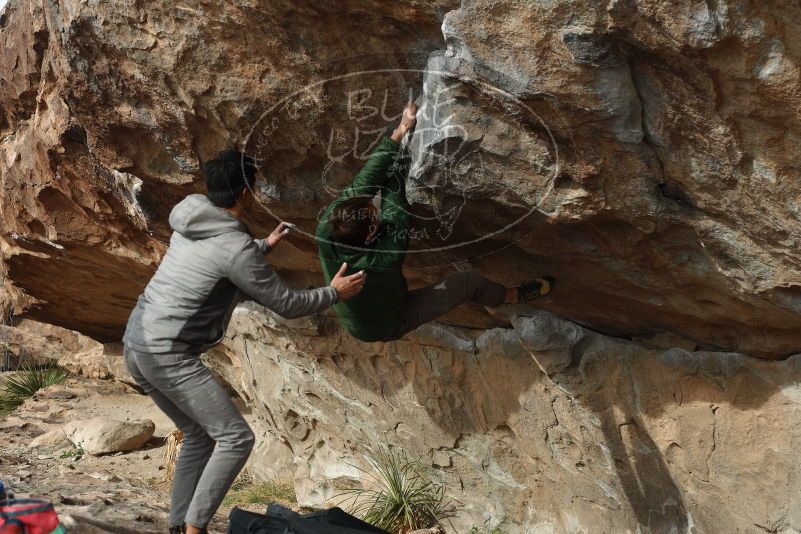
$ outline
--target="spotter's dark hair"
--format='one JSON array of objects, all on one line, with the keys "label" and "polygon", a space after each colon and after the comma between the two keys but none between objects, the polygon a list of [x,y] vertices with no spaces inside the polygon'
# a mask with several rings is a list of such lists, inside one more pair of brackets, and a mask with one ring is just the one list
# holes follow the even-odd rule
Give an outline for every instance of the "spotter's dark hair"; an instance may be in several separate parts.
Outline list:
[{"label": "spotter's dark hair", "polygon": [[224,208],[233,207],[239,197],[246,188],[253,188],[255,181],[256,167],[254,159],[233,148],[221,152],[213,159],[209,160],[203,164],[202,171],[207,188],[207,197],[216,206]]}]

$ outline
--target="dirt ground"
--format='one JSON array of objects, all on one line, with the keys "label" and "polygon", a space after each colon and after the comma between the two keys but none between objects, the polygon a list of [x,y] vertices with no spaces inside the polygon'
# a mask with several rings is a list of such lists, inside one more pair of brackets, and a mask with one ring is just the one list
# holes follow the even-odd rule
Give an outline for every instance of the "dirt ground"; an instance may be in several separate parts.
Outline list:
[{"label": "dirt ground", "polygon": [[[166,532],[169,506],[169,483],[165,482],[164,466],[165,438],[175,427],[148,397],[119,382],[104,380],[92,380],[78,377],[69,379],[66,383],[42,390],[11,414],[1,419],[0,479],[10,486],[18,498],[27,497],[42,498],[52,501],[71,533],[84,532],[91,534],[105,532],[134,533]],[[89,419],[104,415],[121,421],[151,419],[156,427],[154,436],[141,450],[96,457],[78,451],[73,446],[29,447],[34,438],[69,421]],[[211,532],[225,532],[230,505],[220,509],[209,528]],[[262,511],[263,505],[248,505],[248,509]]]}]

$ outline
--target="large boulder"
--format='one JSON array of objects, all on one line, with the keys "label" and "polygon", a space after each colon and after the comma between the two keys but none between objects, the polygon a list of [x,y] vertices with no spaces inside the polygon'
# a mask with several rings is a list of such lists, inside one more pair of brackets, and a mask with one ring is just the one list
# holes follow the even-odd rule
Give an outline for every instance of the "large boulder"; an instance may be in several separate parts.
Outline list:
[{"label": "large boulder", "polygon": [[[735,350],[775,359],[801,350],[801,261],[795,236],[801,228],[796,205],[801,192],[795,155],[801,136],[801,100],[797,91],[800,52],[794,41],[801,19],[796,2],[697,1],[535,2],[484,0],[457,5],[453,0],[352,3],[230,2],[178,8],[169,3],[94,3],[12,0],[2,13],[0,65],[7,74],[0,81],[0,180],[5,307],[91,335],[101,341],[118,341],[132,305],[163,254],[169,234],[166,214],[183,195],[203,189],[198,164],[233,143],[256,155],[270,179],[249,219],[255,232],[264,234],[280,217],[298,223],[299,231],[271,260],[299,285],[321,282],[312,233],[320,210],[358,169],[379,134],[411,93],[422,96],[420,125],[409,145],[412,167],[407,190],[414,204],[413,235],[407,273],[413,284],[432,282],[459,265],[513,284],[546,272],[559,275],[559,294],[542,306],[607,333],[638,336],[669,332],[711,349]],[[503,326],[480,309],[461,310],[448,321],[470,327]]]},{"label": "large boulder", "polygon": [[248,305],[237,308],[225,343],[207,354],[208,361],[246,400],[256,415],[259,440],[251,468],[255,472],[281,457],[293,474],[299,504],[317,507],[341,502],[343,489],[368,483],[364,472],[375,474],[365,456],[379,447],[397,447],[430,466],[458,507],[452,522],[458,532],[468,532],[473,525],[499,526],[502,532],[627,532],[750,532],[756,524],[781,532],[801,531],[801,472],[795,454],[801,443],[801,354],[776,363],[737,353],[686,350],[658,337],[638,342],[605,336],[543,311],[517,318],[513,327],[477,331],[430,324],[400,342],[361,344],[337,328],[335,318],[324,317],[313,335],[306,320],[279,322],[260,306]]},{"label": "large boulder", "polygon": [[74,445],[93,455],[101,455],[135,450],[141,447],[151,439],[155,430],[155,425],[151,420],[133,421],[119,421],[106,417],[97,417],[88,420],[74,421],[67,423],[63,428],[63,432]]}]

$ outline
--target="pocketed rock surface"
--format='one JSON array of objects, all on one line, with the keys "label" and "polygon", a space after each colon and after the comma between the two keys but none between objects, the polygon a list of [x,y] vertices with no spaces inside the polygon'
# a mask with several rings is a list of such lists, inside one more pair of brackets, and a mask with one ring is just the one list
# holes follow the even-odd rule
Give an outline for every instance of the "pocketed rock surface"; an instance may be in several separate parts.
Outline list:
[{"label": "pocketed rock surface", "polygon": [[713,352],[677,346],[675,339],[626,340],[605,336],[543,311],[517,316],[513,327],[478,331],[431,324],[398,343],[360,344],[339,330],[333,317],[284,321],[251,304],[236,309],[227,341],[209,354],[209,362],[253,409],[259,442],[252,459],[253,474],[267,478],[282,474],[293,476],[299,504],[318,507],[338,500],[343,489],[366,483],[364,471],[373,472],[365,455],[379,447],[398,447],[432,468],[456,506],[455,532],[467,532],[473,526],[499,527],[502,532],[669,532],[756,532],[758,528],[779,532],[801,531],[801,471],[795,453],[801,441],[801,360],[798,355],[782,361],[766,361],[737,353]]}]

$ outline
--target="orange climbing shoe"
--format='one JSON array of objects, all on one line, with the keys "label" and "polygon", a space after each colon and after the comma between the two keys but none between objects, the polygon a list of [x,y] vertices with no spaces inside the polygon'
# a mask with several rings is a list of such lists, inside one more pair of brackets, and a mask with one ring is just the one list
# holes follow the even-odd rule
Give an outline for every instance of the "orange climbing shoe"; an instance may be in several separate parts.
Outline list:
[{"label": "orange climbing shoe", "polygon": [[545,297],[551,293],[555,284],[555,278],[548,276],[523,284],[517,288],[518,294],[517,304],[520,304]]}]

